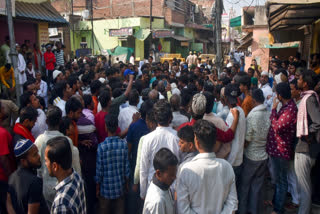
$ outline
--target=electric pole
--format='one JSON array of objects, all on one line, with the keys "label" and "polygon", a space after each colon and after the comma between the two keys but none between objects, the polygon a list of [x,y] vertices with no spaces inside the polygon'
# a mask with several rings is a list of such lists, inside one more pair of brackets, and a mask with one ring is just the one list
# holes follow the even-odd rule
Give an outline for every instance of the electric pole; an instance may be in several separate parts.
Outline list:
[{"label": "electric pole", "polygon": [[94,51],[95,53],[94,48],[94,31],[93,26],[94,28],[93,23],[93,1],[91,0],[91,23],[92,31],[91,32],[92,36],[91,34],[92,39],[91,37],[92,43],[92,56],[96,55],[95,54]]},{"label": "electric pole", "polygon": [[19,72],[17,68],[18,54],[16,51],[15,37],[14,32],[13,20],[12,15],[12,7],[11,0],[6,0],[6,8],[8,23],[8,27],[10,42],[10,48],[9,57],[10,55],[12,65],[14,69],[14,73],[16,85],[15,87],[16,91],[17,103],[19,107],[20,105],[20,98],[19,100],[21,93],[21,86],[19,78]]},{"label": "electric pole", "polygon": [[221,71],[223,66],[223,58],[222,49],[221,44],[222,46],[221,29],[221,17],[223,9],[223,1],[221,0],[216,0],[215,3],[215,9],[214,13],[215,17],[215,38],[216,54],[216,58],[215,62],[219,75]]},{"label": "electric pole", "polygon": [[[152,0],[150,0],[150,30],[151,36],[150,41],[149,45],[150,43],[149,52],[149,56],[150,56],[152,49],[151,51],[152,47],[152,40],[153,36],[152,31],[152,2],[153,4]],[[153,57],[155,57],[154,55]]]}]

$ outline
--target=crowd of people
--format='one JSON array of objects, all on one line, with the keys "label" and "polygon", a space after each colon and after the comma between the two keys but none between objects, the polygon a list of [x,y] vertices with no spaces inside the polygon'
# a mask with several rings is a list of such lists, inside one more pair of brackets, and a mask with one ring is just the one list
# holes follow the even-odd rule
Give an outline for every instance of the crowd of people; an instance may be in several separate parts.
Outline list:
[{"label": "crowd of people", "polygon": [[[18,78],[23,87],[21,97],[15,97],[15,75],[9,60],[0,69],[1,85],[2,89],[0,103],[0,213],[72,213],[76,214],[93,213],[151,213],[158,214],[189,213],[226,213],[255,214],[262,213],[262,206],[272,206],[274,214],[284,213],[286,209],[296,209],[299,214],[310,213],[312,203],[319,204],[320,200],[320,109],[319,105],[320,83],[320,58],[317,53],[311,56],[309,69],[298,57],[291,57],[286,61],[281,61],[278,57],[270,58],[270,71],[262,71],[255,59],[245,72],[243,56],[238,63],[230,63],[218,74],[213,63],[192,59],[184,63],[175,59],[171,62],[154,62],[152,55],[138,65],[120,62],[112,65],[105,56],[93,57],[82,57],[74,61],[66,62],[60,42],[53,53],[51,44],[46,45],[46,52],[31,51],[31,60],[18,65],[19,75],[26,75],[26,79]],[[274,187],[273,201],[263,201],[264,182],[269,179]],[[44,69],[36,65],[44,60]],[[20,52],[18,61],[23,61],[24,57]],[[20,107],[15,104],[16,100],[20,100]],[[288,204],[288,192],[291,196]]]}]

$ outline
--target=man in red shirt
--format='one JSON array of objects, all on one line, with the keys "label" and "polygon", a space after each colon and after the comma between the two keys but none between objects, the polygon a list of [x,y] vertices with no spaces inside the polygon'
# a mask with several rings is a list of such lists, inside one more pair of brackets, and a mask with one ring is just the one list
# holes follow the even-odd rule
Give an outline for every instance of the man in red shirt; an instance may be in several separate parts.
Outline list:
[{"label": "man in red shirt", "polygon": [[47,44],[46,47],[46,52],[44,54],[44,58],[46,69],[47,80],[48,88],[49,89],[52,82],[53,76],[52,78],[53,72],[55,68],[56,59],[54,54],[51,50],[51,44]]},{"label": "man in red shirt", "polygon": [[15,167],[15,162],[13,154],[13,150],[12,137],[8,131],[4,128],[2,126],[2,122],[5,117],[6,117],[4,112],[3,111],[1,105],[1,101],[0,103],[0,140],[1,138],[0,145],[0,213],[6,213],[6,205],[7,185],[9,175],[15,170],[16,166]]}]

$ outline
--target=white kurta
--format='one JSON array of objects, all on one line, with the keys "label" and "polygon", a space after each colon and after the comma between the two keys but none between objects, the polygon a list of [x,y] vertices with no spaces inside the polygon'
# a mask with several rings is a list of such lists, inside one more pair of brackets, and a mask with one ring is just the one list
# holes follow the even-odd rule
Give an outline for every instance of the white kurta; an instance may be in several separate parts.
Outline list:
[{"label": "white kurta", "polygon": [[121,109],[119,113],[118,119],[118,123],[121,130],[122,131],[126,130],[128,128],[132,121],[132,117],[134,113],[138,112],[140,110],[135,106],[129,105],[128,107],[124,108]]},{"label": "white kurta", "polygon": [[[232,140],[230,153],[227,159],[229,163],[233,166],[239,166],[242,164],[243,160],[244,143],[245,139],[246,129],[246,120],[244,112],[241,107],[236,106],[238,107],[235,108],[239,111],[239,119],[238,124],[236,130],[234,134],[234,139]],[[229,127],[232,125],[234,118],[231,112],[230,111],[227,117],[226,122]]]},{"label": "white kurta", "polygon": [[177,179],[177,206],[179,214],[195,213],[208,214],[231,214],[237,210],[237,202],[238,204],[235,182],[235,177],[233,169],[229,163],[226,160],[217,158],[214,153],[200,153],[182,167],[179,177]]},{"label": "white kurta", "polygon": [[[22,54],[18,54],[18,62],[17,67],[18,65],[17,69],[19,73],[19,80],[20,84],[24,84],[27,80],[26,73],[25,74],[26,64],[24,58]],[[21,73],[22,72],[24,73]]]},{"label": "white kurta", "polygon": [[179,139],[175,130],[170,127],[157,127],[155,130],[144,137],[144,141],[142,147],[141,153],[140,168],[140,194],[141,198],[145,198],[149,183],[150,183],[155,172],[153,165],[153,160],[156,153],[162,148],[167,148],[171,151],[177,156],[178,160],[180,160]]},{"label": "white kurta", "polygon": [[151,182],[145,199],[143,211],[143,214],[174,214],[175,212],[173,194],[171,194],[170,189],[168,190],[162,190],[152,182]]}]

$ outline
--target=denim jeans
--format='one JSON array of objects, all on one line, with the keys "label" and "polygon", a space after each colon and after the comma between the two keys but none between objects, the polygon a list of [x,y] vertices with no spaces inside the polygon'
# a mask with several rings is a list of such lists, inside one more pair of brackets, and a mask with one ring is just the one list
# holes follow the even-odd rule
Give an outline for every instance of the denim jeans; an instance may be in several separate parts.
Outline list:
[{"label": "denim jeans", "polygon": [[273,198],[274,211],[279,214],[280,213],[284,213],[284,206],[286,201],[286,197],[288,189],[288,182],[287,177],[289,166],[289,161],[282,158],[276,157],[270,157],[271,162],[273,171],[275,178],[275,190]]}]

